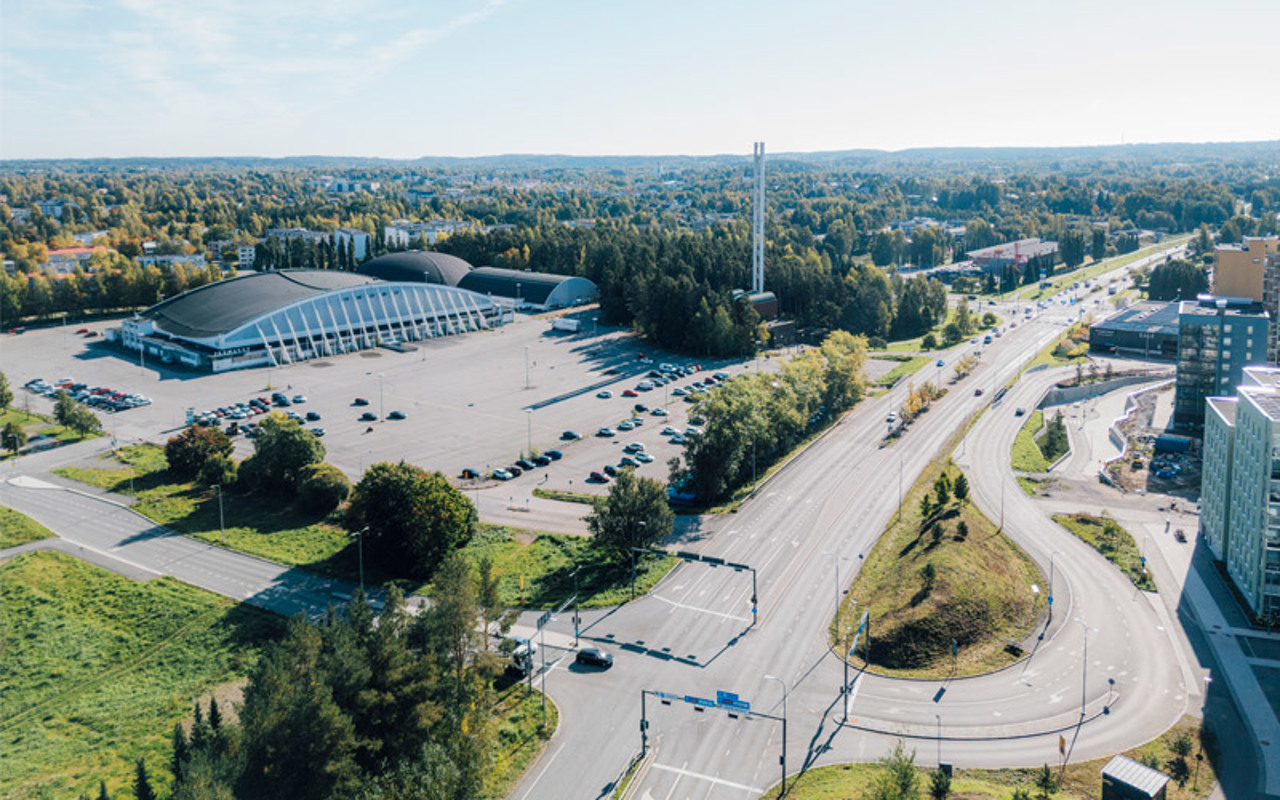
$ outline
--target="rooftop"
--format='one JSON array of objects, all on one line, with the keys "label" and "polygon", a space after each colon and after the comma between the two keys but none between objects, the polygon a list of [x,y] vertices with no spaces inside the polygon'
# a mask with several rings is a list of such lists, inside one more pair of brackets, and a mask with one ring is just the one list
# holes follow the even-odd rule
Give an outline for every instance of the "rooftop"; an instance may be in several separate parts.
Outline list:
[{"label": "rooftop", "polygon": [[1257,408],[1272,423],[1280,422],[1280,393],[1275,386],[1242,386],[1237,388],[1240,399],[1248,401]]},{"label": "rooftop", "polygon": [[1205,399],[1212,411],[1214,411],[1230,425],[1234,425],[1238,403],[1238,398],[1234,397],[1210,397]]},{"label": "rooftop", "polygon": [[1150,301],[1142,301],[1131,305],[1110,318],[1090,327],[1114,330],[1137,331],[1157,331],[1176,332],[1179,314],[1178,304],[1174,302]]}]

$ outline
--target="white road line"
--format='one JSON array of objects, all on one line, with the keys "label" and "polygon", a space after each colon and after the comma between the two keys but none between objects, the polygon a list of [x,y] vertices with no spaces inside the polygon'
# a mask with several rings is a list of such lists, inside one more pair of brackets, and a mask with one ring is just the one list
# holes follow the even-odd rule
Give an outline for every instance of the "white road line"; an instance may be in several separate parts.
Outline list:
[{"label": "white road line", "polygon": [[706,781],[731,788],[753,793],[758,795],[764,792],[765,788],[754,787],[707,775],[692,772],[685,769],[654,763],[651,768],[674,773],[683,776]]},{"label": "white road line", "polygon": [[697,607],[670,600],[659,595],[654,595],[655,599],[669,604],[675,608],[683,609],[725,618],[745,623],[750,621],[748,619],[725,613]]}]

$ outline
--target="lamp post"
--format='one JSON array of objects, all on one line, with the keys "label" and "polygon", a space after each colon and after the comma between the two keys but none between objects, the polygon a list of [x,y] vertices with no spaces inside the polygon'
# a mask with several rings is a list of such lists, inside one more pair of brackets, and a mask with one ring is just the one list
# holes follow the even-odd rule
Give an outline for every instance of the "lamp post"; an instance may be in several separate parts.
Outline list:
[{"label": "lamp post", "polygon": [[[222,546],[225,547],[225,523],[224,519],[222,495],[221,485],[214,485],[214,487],[217,491],[219,510],[220,532]],[[131,475],[131,492],[132,490],[132,473]]]},{"label": "lamp post", "polygon": [[1051,622],[1052,616],[1054,600],[1054,592],[1053,588],[1054,578],[1054,560],[1061,552],[1056,550],[1051,553],[1049,582],[1048,593],[1048,617]]},{"label": "lamp post", "polygon": [[531,428],[532,408],[527,408],[525,409],[527,420],[527,452],[529,457],[532,458]]},{"label": "lamp post", "polygon": [[941,719],[940,714],[935,714],[937,725],[937,763],[941,769],[941,744],[942,740],[941,733]]},{"label": "lamp post", "polygon": [[1087,646],[1089,629],[1084,621],[1081,618],[1077,617],[1073,620],[1081,626],[1084,636],[1084,642],[1082,664],[1082,700],[1081,713],[1083,718],[1085,713],[1087,681]]},{"label": "lamp post", "polygon": [[635,525],[632,529],[631,544],[631,599],[634,600],[635,596],[636,564],[635,541],[635,527],[647,527],[647,522],[642,520],[635,523]]},{"label": "lamp post", "polygon": [[365,526],[358,531],[348,535],[357,537],[358,547],[359,581],[362,594],[364,590],[363,555],[362,547],[363,535],[369,530],[369,526]]},{"label": "lamp post", "polygon": [[530,388],[530,373],[529,350],[529,346],[525,344],[524,348],[525,374],[525,388],[526,390]]},{"label": "lamp post", "polygon": [[580,616],[578,574],[582,567],[581,564],[572,571],[571,576],[574,581],[574,647],[576,648],[579,644]]},{"label": "lamp post", "polygon": [[764,679],[776,681],[782,686],[783,696],[782,744],[782,754],[780,760],[782,775],[782,783],[779,797],[786,795],[786,757],[787,735],[786,731],[787,727],[787,688],[786,683],[780,678],[770,675],[765,675]]},{"label": "lamp post", "polygon": [[379,389],[379,419],[381,422],[384,418],[384,394],[383,390],[384,380],[384,373],[380,372],[375,375],[378,379]]}]

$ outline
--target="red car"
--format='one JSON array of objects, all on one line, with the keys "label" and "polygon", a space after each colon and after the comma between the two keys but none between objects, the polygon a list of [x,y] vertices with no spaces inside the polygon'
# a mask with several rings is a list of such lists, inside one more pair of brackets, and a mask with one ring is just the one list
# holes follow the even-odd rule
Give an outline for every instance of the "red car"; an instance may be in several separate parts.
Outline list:
[{"label": "red car", "polygon": [[622,396],[627,397],[638,397],[638,393],[631,389],[627,389],[622,392]]},{"label": "red car", "polygon": [[80,328],[74,333],[79,334],[87,334],[89,333],[89,329],[87,328]]}]

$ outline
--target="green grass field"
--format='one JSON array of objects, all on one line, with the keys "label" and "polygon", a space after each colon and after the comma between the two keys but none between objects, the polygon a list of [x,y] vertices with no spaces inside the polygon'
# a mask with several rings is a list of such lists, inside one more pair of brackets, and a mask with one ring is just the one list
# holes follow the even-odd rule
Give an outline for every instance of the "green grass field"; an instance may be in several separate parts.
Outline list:
[{"label": "green grass field", "polygon": [[6,507],[0,506],[0,550],[51,537],[55,534],[25,515]]},{"label": "green grass field", "polygon": [[[583,607],[609,606],[630,597],[630,571],[600,563],[587,537],[537,533],[481,523],[475,539],[461,552],[474,560],[487,553],[503,576],[502,591],[505,604],[553,605],[572,594],[573,584],[567,575],[580,565],[584,567],[578,577]],[[284,564],[303,567],[318,573],[354,581],[359,577],[358,546],[335,520],[303,512],[274,498],[226,492],[222,499],[226,547]],[[107,460],[98,468],[64,468],[57,471],[60,475],[118,493],[137,496],[135,509],[149,518],[182,533],[213,543],[222,542],[217,492],[188,483],[171,483],[162,448],[150,444],[121,448],[117,460]],[[674,566],[675,560],[644,561],[637,577],[637,592],[645,591]],[[366,562],[365,576],[368,583],[378,584],[394,578]],[[426,588],[415,582],[401,582],[407,592],[416,592]],[[520,591],[520,575],[525,576],[525,589]]]},{"label": "green grass field", "polygon": [[546,727],[542,725],[542,695],[538,692],[529,693],[525,685],[517,682],[500,692],[493,711],[498,731],[498,750],[494,755],[493,765],[487,774],[482,796],[483,800],[498,800],[509,796],[525,771],[545,749],[547,741],[558,726],[558,709],[553,702],[546,702]]},{"label": "green grass field", "polygon": [[1049,468],[1049,463],[1034,440],[1036,435],[1041,431],[1044,425],[1043,413],[1039,408],[1030,413],[1018,433],[1013,446],[1012,455],[1012,468],[1019,472],[1038,473],[1044,472]]},{"label": "green grass field", "polygon": [[1109,517],[1078,513],[1073,515],[1059,514],[1052,515],[1055,521],[1091,546],[1119,568],[1137,588],[1147,591],[1157,591],[1153,579],[1142,563],[1142,554],[1132,537],[1119,523]]},{"label": "green grass field", "polygon": [[276,633],[278,622],[274,616],[166,578],[139,584],[59,553],[40,552],[20,555],[0,567],[0,631],[5,667],[0,672],[0,749],[4,754],[4,768],[0,770],[0,796],[14,798],[43,797],[42,786],[60,798],[90,791],[96,797],[99,779],[105,779],[111,791],[131,782],[134,759],[145,757],[158,784],[166,786],[172,726],[189,713],[192,701],[219,684],[243,676],[255,658],[257,644]]},{"label": "green grass field", "polygon": [[900,362],[876,381],[877,385],[888,388],[893,387],[902,379],[910,376],[934,360],[925,356],[916,356]]},{"label": "green grass field", "polygon": [[[872,646],[870,667],[878,673],[917,677],[939,677],[980,673],[1011,664],[1017,657],[1005,649],[1009,640],[1020,641],[1032,631],[1046,607],[1042,596],[1031,591],[1031,585],[1045,582],[1036,565],[970,503],[958,504],[953,499],[943,512],[930,515],[941,527],[936,539],[931,525],[922,520],[920,502],[944,467],[952,481],[960,471],[948,461],[928,468],[906,495],[901,523],[891,524],[867,558],[832,630],[833,643],[849,641],[862,611],[870,610]],[[937,573],[932,588],[926,589],[922,571],[930,563]],[[954,664],[949,645],[954,637],[959,645]],[[960,535],[960,522],[967,524],[968,536]]]},{"label": "green grass field", "polygon": [[[1167,770],[1167,763],[1175,757],[1171,744],[1180,733],[1190,737],[1193,743],[1193,751],[1188,761],[1193,771],[1192,778],[1182,786],[1172,781],[1167,786],[1166,800],[1202,800],[1210,795],[1217,778],[1214,765],[1217,755],[1211,734],[1201,746],[1198,721],[1186,716],[1180,722],[1155,740],[1123,752],[1130,758],[1149,761]],[[879,764],[842,764],[816,768],[800,775],[788,785],[787,800],[846,800],[863,796],[870,788],[881,768]],[[951,797],[957,800],[1011,800],[1015,788],[1025,789],[1032,798],[1042,796],[1034,784],[1036,769],[1012,769],[956,769],[953,776]],[[1111,759],[1104,758],[1067,764],[1058,790],[1051,796],[1060,800],[1094,800],[1101,796],[1101,768]],[[928,797],[930,770],[917,767],[921,798]],[[761,800],[772,800],[780,795],[775,785],[760,796]],[[1195,755],[1202,746],[1206,756],[1195,773],[1197,761]],[[915,743],[916,752],[933,746],[929,743]],[[1055,761],[1049,763],[1056,778],[1059,766]]]},{"label": "green grass field", "polygon": [[[104,435],[99,432],[81,436],[73,431],[55,423],[51,417],[35,413],[29,413],[17,408],[11,407],[0,412],[0,429],[11,422],[21,427],[30,438],[40,435],[50,435],[63,443],[75,442]],[[0,451],[0,461],[14,457],[9,451]]]}]

